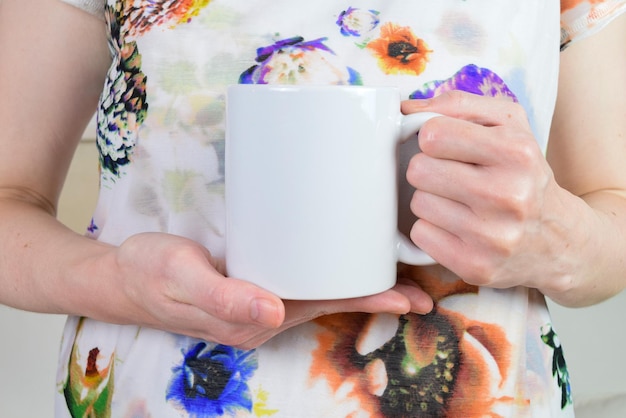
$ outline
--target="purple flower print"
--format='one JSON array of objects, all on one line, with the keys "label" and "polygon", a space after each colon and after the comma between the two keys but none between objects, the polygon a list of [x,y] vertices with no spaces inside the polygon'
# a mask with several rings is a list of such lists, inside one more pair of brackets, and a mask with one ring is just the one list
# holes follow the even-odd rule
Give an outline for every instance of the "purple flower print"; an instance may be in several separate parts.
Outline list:
[{"label": "purple flower print", "polygon": [[87,231],[92,234],[93,234],[99,229],[95,222],[94,218],[92,218],[89,226],[87,227]]},{"label": "purple flower print", "polygon": [[450,78],[446,80],[440,80],[431,82],[424,85],[422,89],[416,91],[410,94],[410,98],[415,99],[430,98],[438,95],[444,92],[454,90],[460,90],[484,96],[497,97],[505,97],[515,102],[518,101],[515,95],[498,75],[490,70],[485,68],[481,68],[475,65],[471,64],[464,67]]},{"label": "purple flower print", "polygon": [[340,29],[341,35],[348,36],[360,37],[376,28],[380,21],[379,17],[379,12],[374,10],[367,10],[349,7],[347,10],[341,12],[336,22]]},{"label": "purple flower print", "polygon": [[333,51],[324,44],[326,37],[306,42],[303,37],[294,37],[279,41],[269,46],[257,48],[257,56],[255,60],[258,64],[251,67],[240,75],[239,83],[244,84],[335,84],[339,85],[354,84],[362,84],[360,76],[356,71],[342,64],[341,60],[335,55]]}]

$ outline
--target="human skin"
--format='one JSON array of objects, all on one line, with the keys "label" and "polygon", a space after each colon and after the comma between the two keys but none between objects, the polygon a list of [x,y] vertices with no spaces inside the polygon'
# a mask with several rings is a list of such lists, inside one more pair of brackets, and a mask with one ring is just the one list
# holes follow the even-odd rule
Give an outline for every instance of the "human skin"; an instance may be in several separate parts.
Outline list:
[{"label": "human skin", "polygon": [[[370,297],[346,300],[311,302],[282,301],[274,295],[247,282],[224,276],[223,261],[215,258],[202,246],[185,238],[158,232],[134,235],[119,246],[102,243],[74,233],[55,219],[57,203],[74,150],[96,106],[110,58],[102,21],[56,0],[0,0],[0,127],[0,148],[4,157],[0,172],[0,303],[32,311],[86,316],[106,322],[142,325],[245,348],[256,347],[287,328],[334,312],[428,313],[432,308],[432,299],[415,284],[404,279],[392,290]],[[574,59],[592,50],[596,65],[614,59],[617,39],[624,39],[624,17],[600,35],[573,45],[563,53],[562,90],[567,100],[559,100],[547,163],[535,145],[520,107],[503,107],[502,102],[455,93],[430,101],[406,101],[402,109],[407,113],[428,108],[447,116],[432,120],[419,137],[424,152],[413,159],[406,177],[418,188],[411,209],[420,217],[410,237],[442,264],[470,283],[499,287],[522,285],[538,288],[558,302],[574,306],[600,301],[623,288],[626,226],[626,181],[618,169],[609,169],[624,152],[624,98],[615,96],[625,66],[622,58],[606,76],[607,82],[593,92],[598,103],[610,100],[617,113],[604,112],[568,87],[591,84],[592,74],[568,70],[581,64]],[[426,168],[445,170],[459,177],[474,169],[473,193],[462,194],[426,175]],[[508,148],[496,144],[483,124],[497,124],[498,135],[507,135]],[[474,143],[478,150],[455,150],[452,139],[461,135]],[[562,225],[546,237],[541,220],[558,218]],[[481,182],[492,185],[495,171],[501,184],[485,199]],[[589,154],[584,143],[591,131],[599,154]],[[581,171],[591,172],[599,165],[607,167],[605,175],[578,176]],[[558,248],[559,263],[540,251]],[[490,156],[493,151],[504,154],[512,167]],[[584,118],[591,121],[578,129],[569,122]],[[450,213],[444,220],[435,214],[443,208]],[[455,169],[448,168],[450,154],[463,161],[452,161]],[[474,258],[454,252],[460,249],[469,250]],[[467,151],[476,161],[460,158]],[[612,40],[598,42],[612,32]]]},{"label": "human skin", "polygon": [[418,219],[411,232],[412,240],[439,262],[470,284],[499,288],[522,286],[536,288],[558,303],[571,307],[590,305],[606,299],[623,289],[626,281],[626,171],[623,167],[626,156],[626,97],[620,93],[626,91],[626,57],[622,43],[626,36],[626,16],[621,16],[602,31],[572,45],[562,53],[558,96],[546,159],[537,145],[520,104],[453,92],[433,99],[405,102],[403,112],[434,111],[447,116],[430,120],[419,133],[421,153],[414,156],[409,165],[406,179],[417,189],[410,206]]}]

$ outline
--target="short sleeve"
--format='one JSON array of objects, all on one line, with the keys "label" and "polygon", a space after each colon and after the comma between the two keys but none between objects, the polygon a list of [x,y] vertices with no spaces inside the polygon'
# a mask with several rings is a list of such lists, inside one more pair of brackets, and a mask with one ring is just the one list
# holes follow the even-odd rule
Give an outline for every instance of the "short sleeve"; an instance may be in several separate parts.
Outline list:
[{"label": "short sleeve", "polygon": [[604,27],[612,20],[622,13],[626,11],[626,0],[561,0],[561,51],[575,41],[582,39],[594,33]]},{"label": "short sleeve", "polygon": [[104,20],[104,12],[105,0],[60,0],[69,4],[77,7],[99,18]]}]

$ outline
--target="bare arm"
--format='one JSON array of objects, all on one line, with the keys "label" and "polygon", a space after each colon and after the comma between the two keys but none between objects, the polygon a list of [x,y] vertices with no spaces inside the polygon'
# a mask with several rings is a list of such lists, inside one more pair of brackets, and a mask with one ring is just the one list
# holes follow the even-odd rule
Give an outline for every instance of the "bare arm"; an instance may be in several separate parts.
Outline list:
[{"label": "bare arm", "polygon": [[53,296],[60,290],[57,283],[48,277],[63,275],[60,271],[52,271],[59,256],[48,250],[56,246],[67,245],[66,262],[72,262],[71,257],[82,257],[84,248],[80,244],[83,240],[54,220],[58,198],[77,144],[88,121],[94,111],[110,58],[107,50],[104,23],[76,9],[55,0],[36,1],[28,0],[3,0],[0,4],[0,89],[4,100],[0,101],[0,145],[4,160],[0,167],[0,286],[0,301],[17,307],[49,312],[62,312],[62,306]]},{"label": "bare arm", "polygon": [[[582,198],[592,212],[580,215],[581,226],[590,230],[585,233],[589,240],[580,244],[581,259],[585,260],[578,275],[574,276],[571,288],[561,293],[548,294],[558,302],[573,306],[593,303],[611,296],[626,286],[626,94],[626,51],[623,43],[626,38],[626,15],[622,15],[601,32],[572,45],[562,53],[558,101],[552,128],[547,157],[558,183],[573,194]],[[582,222],[586,217],[588,224]]]}]

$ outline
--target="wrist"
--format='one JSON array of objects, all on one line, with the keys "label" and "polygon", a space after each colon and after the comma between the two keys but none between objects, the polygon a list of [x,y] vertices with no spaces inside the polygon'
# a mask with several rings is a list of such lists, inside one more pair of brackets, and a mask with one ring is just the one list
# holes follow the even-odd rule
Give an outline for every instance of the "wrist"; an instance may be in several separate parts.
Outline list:
[{"label": "wrist", "polygon": [[[626,282],[625,256],[626,246],[623,239],[626,228],[626,221],[618,213],[626,213],[626,199],[611,192],[599,191],[582,196],[570,205],[570,210],[563,213],[569,213],[571,233],[561,255],[554,264],[560,270],[539,289],[557,303],[569,307],[581,307],[598,303],[611,297],[623,289]],[[624,212],[615,209],[622,208]]]}]

